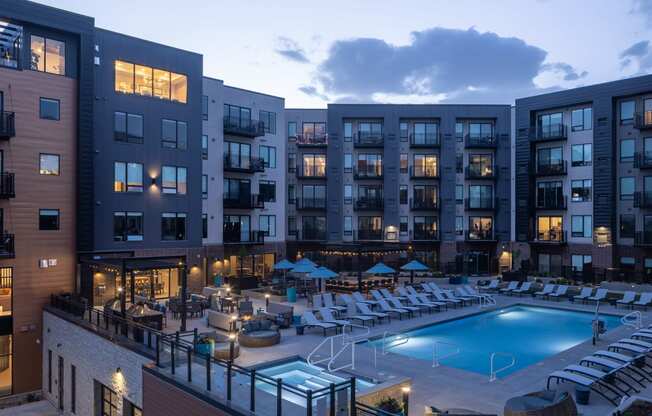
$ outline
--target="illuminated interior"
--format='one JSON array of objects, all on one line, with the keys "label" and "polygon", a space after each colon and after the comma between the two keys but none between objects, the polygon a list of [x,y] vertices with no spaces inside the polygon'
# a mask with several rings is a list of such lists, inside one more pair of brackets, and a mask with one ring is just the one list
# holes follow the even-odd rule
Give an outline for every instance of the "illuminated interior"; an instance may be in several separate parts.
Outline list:
[{"label": "illuminated interior", "polygon": [[145,96],[152,96],[162,99],[185,103],[187,102],[187,76],[180,74],[150,67],[117,60],[115,62],[115,91],[128,94],[135,94]]}]

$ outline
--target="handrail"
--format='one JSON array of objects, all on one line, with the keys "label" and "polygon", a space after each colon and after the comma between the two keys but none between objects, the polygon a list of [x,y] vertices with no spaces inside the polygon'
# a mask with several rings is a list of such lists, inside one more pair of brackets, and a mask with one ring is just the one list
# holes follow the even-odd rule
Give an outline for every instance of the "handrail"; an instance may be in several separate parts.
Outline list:
[{"label": "handrail", "polygon": [[479,307],[482,308],[493,306],[497,305],[496,301],[492,296],[485,294],[479,294],[480,298]]},{"label": "handrail", "polygon": [[[343,335],[339,334],[338,335],[334,335],[324,339],[311,351],[308,355],[306,359],[307,364],[311,366],[315,366],[317,364],[325,362],[330,360],[334,354],[334,344],[333,342],[335,337],[340,337]],[[321,348],[328,343],[330,343],[330,354],[327,358],[317,361],[313,361],[312,358]]]},{"label": "handrail", "polygon": [[[381,354],[386,355],[389,349],[398,346],[405,344],[409,341],[409,336],[403,333],[394,332],[390,331],[384,331],[382,339],[382,347]],[[398,342],[398,343],[388,346],[387,345],[387,335],[398,337],[389,343]]]},{"label": "handrail", "polygon": [[[440,360],[452,357],[460,354],[461,350],[456,344],[449,343],[440,341],[435,341],[433,344],[433,360],[432,367],[434,368],[440,366]],[[444,345],[448,345],[456,348],[453,352],[439,356],[438,344]]]},{"label": "handrail", "polygon": [[[497,374],[512,367],[516,364],[516,358],[513,354],[504,352],[493,352],[490,357],[490,376],[489,381],[492,382],[497,379]],[[507,365],[496,370],[494,370],[494,359],[498,356],[508,357],[511,358],[511,363]]]},{"label": "handrail", "polygon": [[633,311],[621,317],[621,323],[626,326],[634,327],[635,329],[639,329],[643,327],[643,322],[642,313],[639,311]]}]

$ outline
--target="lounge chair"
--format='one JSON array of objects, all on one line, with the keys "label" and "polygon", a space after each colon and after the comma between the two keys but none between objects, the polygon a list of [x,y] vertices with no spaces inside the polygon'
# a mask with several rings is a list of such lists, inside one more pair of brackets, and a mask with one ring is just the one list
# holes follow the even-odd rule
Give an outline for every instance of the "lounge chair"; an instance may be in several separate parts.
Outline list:
[{"label": "lounge chair", "polygon": [[453,291],[449,289],[443,289],[438,286],[435,282],[429,282],[429,286],[431,287],[433,291],[438,291],[444,293],[452,293]]},{"label": "lounge chair", "polygon": [[356,303],[364,303],[368,305],[373,306],[377,305],[377,301],[372,300],[364,298],[361,293],[356,291],[352,293],[352,296]]},{"label": "lounge chair", "polygon": [[[565,367],[563,371],[567,371],[579,374],[608,384],[613,388],[620,393],[621,396],[629,395],[628,393],[633,390],[637,392],[640,392],[629,383],[622,380],[622,377],[618,377],[617,372],[615,371],[606,372],[586,366],[578,365],[570,365]],[[616,384],[616,380],[628,387],[626,389]]]},{"label": "lounge chair", "polygon": [[444,301],[433,301],[428,298],[425,294],[419,294],[415,296],[417,300],[423,303],[436,305],[439,309],[437,310],[441,310],[442,307],[446,311],[448,307],[448,303]]},{"label": "lounge chair", "polygon": [[340,313],[346,312],[347,308],[343,306],[338,306],[333,303],[333,298],[331,294],[330,293],[326,293],[322,295],[324,306],[324,307],[328,308],[334,311],[339,314]]},{"label": "lounge chair", "polygon": [[433,293],[434,291],[427,283],[423,282],[421,284],[422,289],[427,293]]},{"label": "lounge chair", "polygon": [[592,288],[584,287],[583,289],[582,287],[580,294],[573,297],[574,302],[575,301],[580,301],[584,302],[586,299],[590,297],[593,291],[593,289]]},{"label": "lounge chair", "polygon": [[454,300],[461,301],[463,306],[472,304],[473,303],[473,299],[472,298],[455,296],[455,294],[451,292],[441,292],[441,293],[446,299],[450,300]]},{"label": "lounge chair", "polygon": [[586,299],[588,301],[594,301],[599,302],[606,301],[608,293],[608,289],[604,289],[600,288],[602,289],[597,289],[595,296],[591,296]]},{"label": "lounge chair", "polygon": [[520,282],[515,281],[511,281],[506,288],[503,288],[499,290],[501,294],[508,294],[518,288],[518,283]]},{"label": "lounge chair", "polygon": [[580,365],[599,366],[608,370],[608,371],[617,373],[624,377],[626,377],[644,388],[643,381],[647,381],[648,377],[644,373],[640,372],[631,365],[631,361],[627,362],[623,362],[604,357],[594,355],[584,356],[580,362]]},{"label": "lounge chair", "polygon": [[401,300],[405,300],[405,297],[403,296],[397,296],[394,294],[390,293],[388,289],[386,288],[380,288],[379,290],[384,297],[388,299],[392,298],[396,298]]},{"label": "lounge chair", "polygon": [[[554,378],[558,383],[561,381],[570,382],[591,389],[614,405],[617,405],[620,398],[621,394],[606,383],[603,383],[599,380],[595,380],[579,374],[567,371],[555,371],[548,376],[547,385],[547,389],[550,390],[550,383]],[[602,390],[606,389],[615,395],[615,397],[610,397]]]},{"label": "lounge chair", "polygon": [[[601,350],[593,352],[593,356],[607,358],[614,361],[620,362],[624,364],[636,364],[631,366],[631,370],[636,373],[644,377],[649,381],[652,381],[652,367],[645,364],[645,354],[632,356],[619,353],[615,351]],[[645,367],[651,369],[646,372]]]},{"label": "lounge chair", "polygon": [[321,294],[314,294],[312,298],[312,306],[315,311],[323,307],[325,307],[324,306]]},{"label": "lounge chair", "polygon": [[[408,294],[418,297],[421,293],[417,292],[415,288],[412,286],[406,286],[405,289],[406,290]],[[399,289],[400,291],[400,288]]]},{"label": "lounge chair", "polygon": [[382,319],[387,319],[389,323],[391,320],[390,315],[386,313],[378,312],[371,311],[368,304],[359,302],[360,303],[356,303],[357,308],[361,313],[364,316],[370,316],[376,318],[380,321],[382,321]]},{"label": "lounge chair", "polygon": [[407,298],[411,306],[419,307],[428,309],[429,313],[436,309],[437,311],[441,311],[441,308],[445,306],[438,302],[423,301],[416,296],[412,295],[408,295]]},{"label": "lounge chair", "polygon": [[323,329],[324,337],[328,329],[335,329],[335,333],[339,332],[339,326],[333,323],[329,323],[323,322],[317,319],[313,312],[309,311],[304,311],[302,315],[302,319],[304,323],[307,328],[315,327]]},{"label": "lounge chair", "polygon": [[640,296],[639,300],[632,303],[633,307],[638,306],[643,307],[646,311],[648,306],[652,305],[652,293],[650,292],[642,292]]},{"label": "lounge chair", "polygon": [[397,299],[399,298],[387,298],[386,300],[389,302],[390,306],[395,308],[398,309],[405,309],[409,311],[410,312],[410,316],[414,316],[414,312],[418,312],[421,317],[422,313],[422,309],[421,307],[409,306],[404,305]]},{"label": "lounge chair", "polygon": [[410,315],[411,312],[407,309],[403,308],[395,308],[390,306],[385,299],[383,299],[378,301],[379,307],[381,311],[388,314],[392,314],[392,313],[399,317],[399,320],[401,320],[403,315]]},{"label": "lounge chair", "polygon": [[454,307],[463,306],[463,301],[459,299],[450,299],[446,297],[444,297],[443,293],[439,292],[433,292],[432,295],[435,301],[442,302],[444,302],[448,304],[452,304]]},{"label": "lounge chair", "polygon": [[512,291],[511,294],[516,294],[519,296],[529,293],[531,289],[532,283],[533,282],[524,282],[521,286],[521,287]]},{"label": "lounge chair", "polygon": [[607,350],[618,352],[625,351],[629,353],[640,357],[649,353],[651,351],[647,348],[645,348],[629,343],[616,342],[609,345]]},{"label": "lounge chair", "polygon": [[478,286],[479,289],[483,291],[487,291],[494,292],[499,290],[499,286],[500,282],[498,279],[494,279],[490,281],[488,285],[484,286]]},{"label": "lounge chair", "polygon": [[376,302],[380,302],[380,301],[385,299],[385,298],[378,290],[374,289],[375,290],[371,290],[370,292]]},{"label": "lounge chair", "polygon": [[559,285],[556,290],[555,292],[549,294],[547,298],[552,299],[558,300],[566,296],[568,289],[568,285]]},{"label": "lounge chair", "polygon": [[478,302],[479,303],[481,298],[482,298],[486,295],[474,294],[470,293],[464,286],[459,286],[461,287],[456,288],[455,293],[458,298],[466,298],[471,299]]},{"label": "lounge chair", "polygon": [[542,290],[534,293],[535,297],[539,296],[545,298],[553,292],[554,290],[555,285],[553,284],[546,284]]},{"label": "lounge chair", "polygon": [[338,319],[333,316],[331,309],[326,307],[318,309],[321,315],[322,321],[328,323],[333,323],[340,326],[344,327],[348,326],[352,329],[352,325],[351,321]]},{"label": "lounge chair", "polygon": [[622,305],[629,306],[633,308],[633,301],[634,303],[636,297],[636,293],[632,291],[627,291],[623,294],[623,298],[616,301],[616,307],[617,309],[618,305]]}]

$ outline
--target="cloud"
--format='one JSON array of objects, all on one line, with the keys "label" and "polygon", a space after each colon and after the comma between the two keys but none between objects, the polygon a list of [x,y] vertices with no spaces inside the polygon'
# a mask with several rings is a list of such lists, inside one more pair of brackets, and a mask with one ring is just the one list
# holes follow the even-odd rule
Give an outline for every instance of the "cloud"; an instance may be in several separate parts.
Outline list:
[{"label": "cloud", "polygon": [[652,68],[652,49],[648,40],[644,40],[635,43],[621,52],[619,56],[621,60],[621,69],[634,69],[636,75],[648,73]]},{"label": "cloud", "polygon": [[276,49],[276,53],[292,61],[300,63],[309,63],[310,61],[307,57],[304,50],[299,46],[297,42],[289,38],[285,37],[278,37],[277,40],[278,45]]},{"label": "cloud", "polygon": [[630,13],[635,14],[640,14],[645,20],[648,27],[652,27],[652,0],[634,0],[632,8]]},{"label": "cloud", "polygon": [[521,92],[527,95],[541,91],[534,81],[535,77],[545,72],[561,75],[564,81],[574,81],[587,76],[586,71],[580,71],[563,62],[544,64],[548,52],[514,37],[502,37],[490,32],[481,33],[473,28],[466,30],[434,28],[428,30],[412,32],[410,44],[397,46],[375,38],[361,38],[337,41],[331,45],[327,58],[319,64],[315,81],[327,95],[338,97],[368,97],[374,100],[401,102],[410,97],[418,102],[438,102],[481,97],[489,102],[510,103],[518,96],[514,92]]},{"label": "cloud", "polygon": [[326,95],[319,92],[316,87],[312,86],[302,86],[300,87],[299,88],[299,92],[300,91],[307,95],[319,98],[324,101],[329,101],[329,97]]}]

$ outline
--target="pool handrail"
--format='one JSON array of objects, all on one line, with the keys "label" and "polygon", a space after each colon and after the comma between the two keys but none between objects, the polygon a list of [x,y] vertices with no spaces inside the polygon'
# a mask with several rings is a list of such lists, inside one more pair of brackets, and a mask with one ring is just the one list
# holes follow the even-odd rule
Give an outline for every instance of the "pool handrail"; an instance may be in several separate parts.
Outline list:
[{"label": "pool handrail", "polygon": [[[382,345],[381,354],[386,355],[389,349],[406,343],[409,341],[409,337],[407,334],[398,332],[389,331],[385,331],[383,334],[381,347]],[[388,346],[387,345],[387,336],[404,337],[400,339],[396,339],[389,342],[400,342],[400,343]]]},{"label": "pool handrail", "polygon": [[[433,344],[433,354],[432,367],[434,368],[440,366],[440,360],[453,357],[460,354],[461,350],[459,346],[455,344],[441,341],[435,341]],[[455,351],[440,356],[438,348],[437,348],[439,344],[443,345],[447,345],[455,347]]]},{"label": "pool handrail", "polygon": [[621,323],[626,326],[634,327],[635,329],[639,329],[643,327],[643,322],[642,313],[639,311],[633,311],[621,317]]},{"label": "pool handrail", "polygon": [[[516,357],[512,353],[504,352],[493,352],[490,357],[490,375],[489,382],[494,382],[497,378],[497,374],[510,368],[516,365]],[[494,368],[494,359],[499,356],[511,358],[511,363],[507,365],[496,370]]]}]

